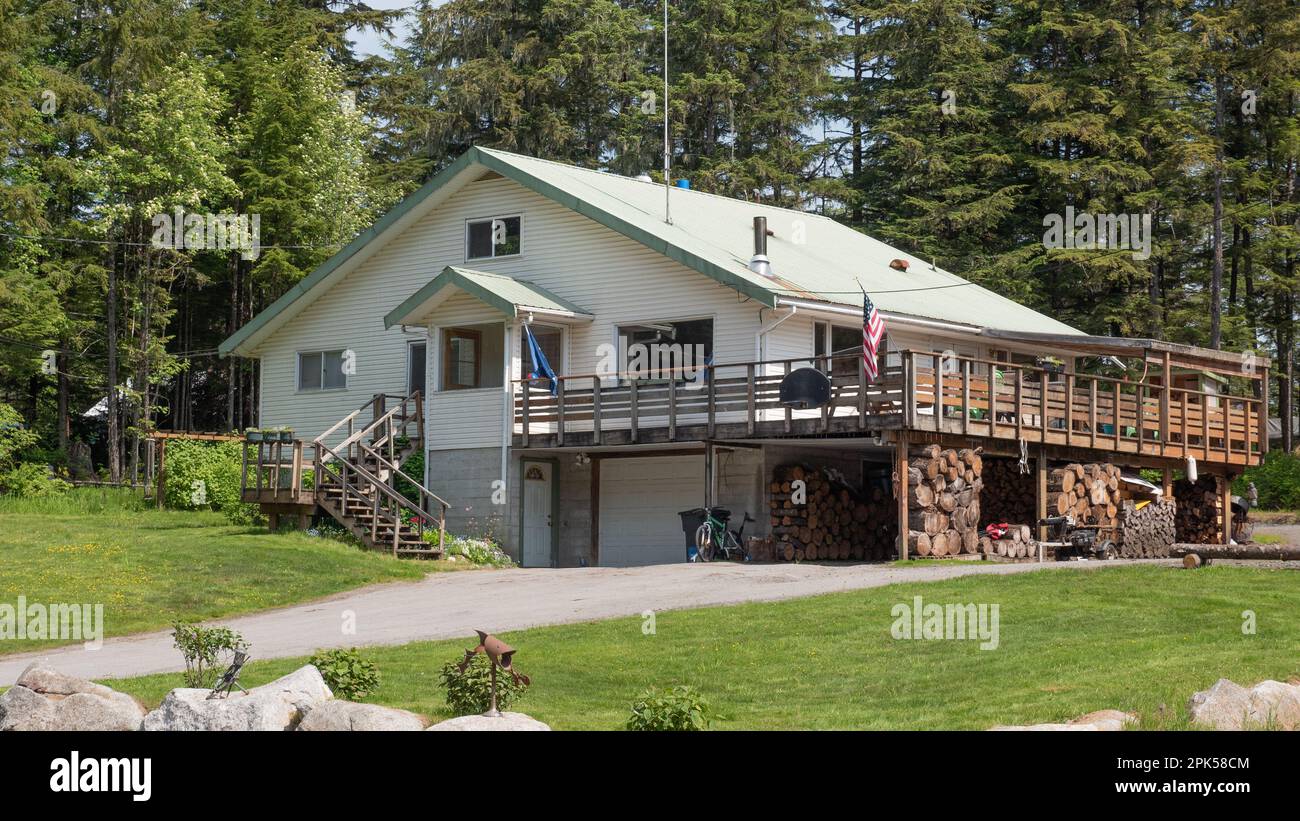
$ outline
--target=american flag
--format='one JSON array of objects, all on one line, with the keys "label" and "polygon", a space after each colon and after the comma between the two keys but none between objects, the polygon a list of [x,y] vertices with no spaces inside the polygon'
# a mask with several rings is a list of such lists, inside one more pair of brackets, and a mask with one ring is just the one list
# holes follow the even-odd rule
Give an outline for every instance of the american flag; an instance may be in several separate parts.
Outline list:
[{"label": "american flag", "polygon": [[877,355],[879,346],[885,332],[884,322],[872,301],[864,290],[863,315],[863,362],[868,383],[874,381],[878,376]]}]

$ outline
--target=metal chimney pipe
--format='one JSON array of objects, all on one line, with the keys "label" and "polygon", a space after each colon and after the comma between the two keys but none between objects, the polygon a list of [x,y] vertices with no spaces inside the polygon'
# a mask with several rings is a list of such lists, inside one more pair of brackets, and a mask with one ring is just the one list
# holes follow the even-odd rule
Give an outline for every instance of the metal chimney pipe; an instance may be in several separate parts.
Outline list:
[{"label": "metal chimney pipe", "polygon": [[749,264],[750,270],[763,276],[771,278],[772,274],[770,262],[767,256],[767,218],[762,216],[755,216],[753,220],[753,233],[754,255]]}]

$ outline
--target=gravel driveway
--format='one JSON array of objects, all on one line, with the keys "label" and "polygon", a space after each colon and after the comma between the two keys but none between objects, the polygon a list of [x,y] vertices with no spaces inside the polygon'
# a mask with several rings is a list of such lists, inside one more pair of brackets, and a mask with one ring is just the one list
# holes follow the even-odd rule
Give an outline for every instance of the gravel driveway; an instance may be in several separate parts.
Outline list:
[{"label": "gravel driveway", "polygon": [[[1136,563],[1131,561],[1009,564],[952,560],[946,563],[898,567],[888,564],[679,564],[629,568],[516,569],[433,573],[421,581],[371,586],[306,604],[222,620],[250,641],[255,659],[309,654],[317,648],[399,644],[412,641],[470,636],[476,628],[499,632],[549,625],[635,615],[647,610],[667,610],[755,601],[770,601],[916,581],[933,581],[978,574],[1006,575],[1044,568],[1056,572]],[[182,669],[181,659],[167,631],[107,640],[99,650],[88,650],[79,645],[0,657],[0,686],[10,685],[32,660],[43,659],[62,672],[93,679],[142,675]],[[344,634],[343,626],[351,618],[356,634]]]}]

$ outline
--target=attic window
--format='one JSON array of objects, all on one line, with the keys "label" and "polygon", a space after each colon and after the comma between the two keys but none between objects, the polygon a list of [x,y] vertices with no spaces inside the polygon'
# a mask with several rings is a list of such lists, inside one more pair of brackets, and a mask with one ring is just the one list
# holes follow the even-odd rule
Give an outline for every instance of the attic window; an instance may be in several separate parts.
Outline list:
[{"label": "attic window", "polygon": [[519,255],[521,251],[521,216],[513,215],[466,221],[466,260],[487,259]]}]

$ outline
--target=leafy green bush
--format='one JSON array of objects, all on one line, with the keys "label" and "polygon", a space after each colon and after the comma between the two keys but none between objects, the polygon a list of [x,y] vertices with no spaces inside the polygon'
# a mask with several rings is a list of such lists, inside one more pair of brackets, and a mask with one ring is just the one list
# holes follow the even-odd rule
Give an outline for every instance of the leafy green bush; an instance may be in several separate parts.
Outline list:
[{"label": "leafy green bush", "polygon": [[35,463],[25,463],[0,474],[0,493],[19,498],[37,498],[63,495],[73,488],[71,484],[58,478],[50,476],[46,465]]},{"label": "leafy green bush", "polygon": [[351,701],[359,701],[379,687],[380,679],[377,666],[373,662],[361,657],[357,648],[319,651],[311,657],[310,663],[316,667],[335,696]]},{"label": "leafy green bush", "polygon": [[184,679],[188,687],[209,689],[214,685],[219,672],[229,665],[235,652],[246,650],[248,645],[240,634],[227,628],[211,628],[192,623],[176,622],[173,626],[173,645],[181,652],[185,662]]},{"label": "leafy green bush", "polygon": [[[402,471],[413,479],[421,483],[424,481],[425,457],[422,450],[414,453],[405,460],[400,466]],[[413,484],[399,476],[395,479],[394,486],[397,491],[418,507],[421,503],[420,492]]]},{"label": "leafy green bush", "polygon": [[631,713],[625,729],[637,731],[693,731],[706,730],[714,716],[708,704],[698,692],[689,686],[680,686],[662,691],[652,687],[640,695],[631,707]]},{"label": "leafy green bush", "polygon": [[20,413],[7,404],[0,402],[0,471],[7,471],[17,466],[23,455],[36,446],[40,438],[37,433],[27,428]]},{"label": "leafy green bush", "polygon": [[210,442],[178,439],[170,441],[166,450],[164,473],[164,492],[167,505],[179,509],[209,508],[222,512],[234,524],[253,524],[259,517],[257,506],[241,502],[240,489],[242,456],[240,442]]},{"label": "leafy green bush", "polygon": [[[460,661],[449,662],[442,668],[441,675],[442,682],[447,691],[446,702],[449,709],[457,716],[483,713],[489,709],[491,704],[490,693],[491,662],[485,654],[476,654],[463,672],[458,669]],[[515,682],[510,673],[497,669],[497,705],[499,710],[505,710],[523,695],[528,685]]]},{"label": "leafy green bush", "polygon": [[1259,494],[1259,508],[1271,510],[1300,510],[1300,456],[1275,449],[1266,454],[1262,463],[1258,466],[1247,470],[1233,485],[1233,493],[1245,497],[1250,482],[1254,482]]}]

